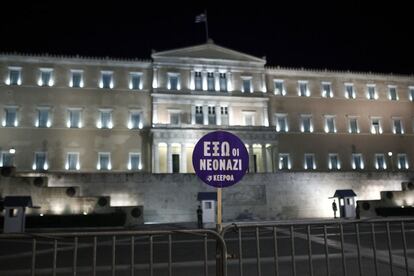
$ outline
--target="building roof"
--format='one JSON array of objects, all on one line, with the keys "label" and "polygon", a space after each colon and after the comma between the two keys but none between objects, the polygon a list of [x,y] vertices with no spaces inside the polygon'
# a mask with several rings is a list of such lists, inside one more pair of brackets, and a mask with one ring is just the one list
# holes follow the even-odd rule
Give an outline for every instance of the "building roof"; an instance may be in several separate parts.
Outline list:
[{"label": "building roof", "polygon": [[6,196],[4,199],[4,204],[3,202],[4,207],[33,207],[31,196]]},{"label": "building roof", "polygon": [[345,189],[343,190],[336,190],[335,193],[333,197],[341,198],[348,197],[355,197],[357,196],[352,189]]},{"label": "building roof", "polygon": [[237,51],[215,44],[211,41],[204,44],[181,48],[158,52],[152,54],[152,58],[155,59],[162,57],[165,58],[181,58],[202,59],[225,60],[237,61],[259,63],[263,66],[266,62],[266,59],[256,57],[248,54]]}]

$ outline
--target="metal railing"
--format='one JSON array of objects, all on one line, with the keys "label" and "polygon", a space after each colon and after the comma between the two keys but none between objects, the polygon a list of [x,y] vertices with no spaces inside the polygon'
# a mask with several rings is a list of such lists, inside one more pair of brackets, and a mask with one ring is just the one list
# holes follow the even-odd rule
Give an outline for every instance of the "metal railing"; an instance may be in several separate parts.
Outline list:
[{"label": "metal railing", "polygon": [[0,234],[0,275],[113,275],[169,275],[214,275],[218,276],[237,275],[276,275],[361,275],[414,275],[414,219],[377,219],[373,220],[344,220],[311,222],[307,221],[297,222],[288,221],[278,222],[230,224],[219,233],[215,231],[202,229],[192,230],[127,231],[20,234]]},{"label": "metal railing", "polygon": [[[216,251],[221,252],[226,252],[226,244],[220,235],[214,231],[210,230],[191,230],[139,231],[76,232],[72,233],[13,234],[0,234],[0,271],[0,275],[55,275],[63,273],[67,275],[101,275],[105,272],[111,274],[104,274],[115,276],[118,271],[129,271],[129,275],[148,275],[153,276],[156,270],[162,270],[164,275],[180,275],[180,273],[173,273],[175,269],[185,268],[189,267],[195,271],[193,275],[209,275],[209,268],[217,263],[221,265],[215,269],[217,274],[226,276],[227,261],[224,254],[216,255]],[[7,242],[13,242],[13,246],[18,248],[16,252],[1,252],[7,249]],[[184,251],[188,251],[187,253],[191,258],[190,262],[179,259]],[[30,258],[30,267],[25,267],[20,260]],[[179,244],[181,248],[177,254],[173,254],[175,249]],[[215,259],[219,257],[219,262]]]},{"label": "metal railing", "polygon": [[[255,223],[233,224],[224,228],[221,234],[226,242],[228,253],[234,259],[228,261],[229,269],[229,275],[276,275],[345,275],[409,275],[414,272],[414,261],[410,262],[408,253],[414,251],[414,219],[374,219],[372,220],[347,220],[312,222],[297,222]],[[406,240],[410,234],[410,243]],[[238,269],[230,269],[234,265]],[[251,274],[254,266],[255,273]],[[244,273],[247,269],[250,273]]]}]

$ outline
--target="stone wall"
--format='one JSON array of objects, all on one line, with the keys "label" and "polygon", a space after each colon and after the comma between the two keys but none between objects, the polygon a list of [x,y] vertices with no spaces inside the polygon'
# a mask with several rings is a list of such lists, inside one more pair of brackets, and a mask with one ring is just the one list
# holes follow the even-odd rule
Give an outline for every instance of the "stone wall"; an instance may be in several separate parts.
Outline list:
[{"label": "stone wall", "polygon": [[[357,200],[365,200],[380,199],[380,191],[401,190],[401,182],[408,181],[414,179],[414,173],[345,172],[331,173],[288,173],[279,173],[247,174],[241,182],[231,187],[223,189],[223,215],[224,221],[242,220],[268,220],[294,218],[315,218],[332,217],[331,199],[336,189],[353,189],[357,195]],[[109,196],[111,206],[125,206],[144,205],[144,222],[183,222],[196,220],[197,196],[198,192],[214,191],[214,189],[204,184],[193,174],[96,173],[69,174],[63,173],[48,174],[48,187],[79,187],[79,195],[84,197],[101,196]],[[35,189],[28,185],[19,185],[28,181],[21,177],[0,178],[0,195],[4,196],[14,191],[16,186],[27,187],[17,189],[20,194],[34,193],[34,204],[40,206],[48,201],[47,196],[40,196],[35,193],[44,193],[44,189]]]}]

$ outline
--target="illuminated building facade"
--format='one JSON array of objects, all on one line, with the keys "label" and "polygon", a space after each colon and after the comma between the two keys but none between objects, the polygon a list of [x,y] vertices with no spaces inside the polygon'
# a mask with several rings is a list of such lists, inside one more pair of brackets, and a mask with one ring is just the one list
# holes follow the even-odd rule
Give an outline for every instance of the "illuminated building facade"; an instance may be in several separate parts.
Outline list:
[{"label": "illuminated building facade", "polygon": [[266,66],[266,60],[225,48],[211,42],[197,46],[153,53],[150,60],[120,60],[108,58],[63,57],[59,56],[0,54],[0,152],[0,166],[15,166],[18,172],[105,172],[194,173],[191,160],[193,146],[203,134],[218,129],[233,132],[244,141],[250,154],[250,172],[307,171],[407,171],[414,166],[414,149],[413,144],[414,122],[413,104],[414,96],[414,76],[282,68]]}]

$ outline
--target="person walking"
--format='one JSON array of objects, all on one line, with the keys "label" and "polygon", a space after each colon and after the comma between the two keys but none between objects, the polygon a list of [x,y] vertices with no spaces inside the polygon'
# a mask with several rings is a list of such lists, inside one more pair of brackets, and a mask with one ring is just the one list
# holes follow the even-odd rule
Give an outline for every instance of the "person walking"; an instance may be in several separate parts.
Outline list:
[{"label": "person walking", "polygon": [[203,221],[202,216],[203,212],[200,205],[199,205],[197,209],[197,218],[198,228],[201,229],[203,228]]},{"label": "person walking", "polygon": [[337,218],[336,214],[337,210],[337,205],[335,201],[335,199],[332,203],[332,207],[334,214],[334,218]]}]

